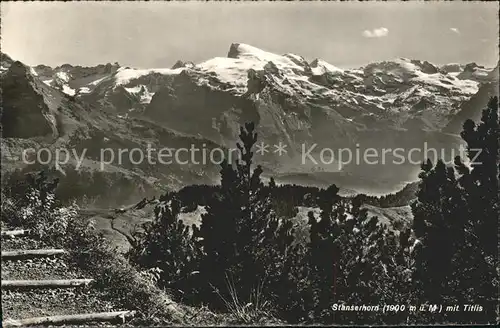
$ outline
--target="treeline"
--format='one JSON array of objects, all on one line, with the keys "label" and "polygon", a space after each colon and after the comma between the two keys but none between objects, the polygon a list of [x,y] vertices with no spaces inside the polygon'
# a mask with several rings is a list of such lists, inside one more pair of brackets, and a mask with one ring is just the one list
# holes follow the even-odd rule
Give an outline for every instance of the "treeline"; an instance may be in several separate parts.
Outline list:
[{"label": "treeline", "polygon": [[404,188],[397,192],[381,196],[369,196],[364,194],[360,194],[355,196],[356,200],[363,203],[380,207],[384,208],[391,207],[396,207],[408,205],[417,198],[417,195],[419,184],[418,182],[414,182],[406,185]]},{"label": "treeline", "polygon": [[[296,216],[298,206],[311,207],[318,207],[317,200],[322,189],[317,187],[305,186],[294,184],[289,184],[277,185],[273,178],[271,178],[269,184],[261,186],[269,195],[273,202],[275,210],[280,217],[283,216],[289,218]],[[207,206],[221,195],[221,185],[211,185],[201,184],[199,185],[192,185],[184,187],[178,191],[169,192],[160,197],[160,201],[166,201],[174,197],[178,200],[181,207],[181,212],[192,212],[199,206]]]},{"label": "treeline", "polygon": [[[277,206],[276,210],[286,216],[293,214],[297,206],[310,207],[318,207],[317,201],[321,188],[310,186],[305,186],[294,184],[287,184],[277,185],[272,177],[269,185],[263,185],[264,190],[270,188],[271,197]],[[195,210],[198,205],[203,206],[208,205],[209,201],[218,195],[221,189],[220,185],[214,185],[199,184],[184,187],[178,191],[167,193],[160,198],[160,200],[170,199],[174,194],[179,201],[182,207],[182,212],[191,212]],[[408,184],[398,192],[380,196],[371,196],[364,194],[359,194],[355,196],[345,198],[361,204],[367,204],[384,208],[393,207],[398,207],[408,205],[417,198],[418,182],[414,182]]]}]

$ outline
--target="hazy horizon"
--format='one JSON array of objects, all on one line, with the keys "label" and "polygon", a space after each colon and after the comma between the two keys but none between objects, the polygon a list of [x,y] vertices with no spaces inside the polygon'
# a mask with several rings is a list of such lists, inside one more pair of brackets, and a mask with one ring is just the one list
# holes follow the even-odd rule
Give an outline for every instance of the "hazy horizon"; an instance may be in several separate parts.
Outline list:
[{"label": "hazy horizon", "polygon": [[296,2],[229,3],[179,2],[137,2],[115,3],[83,2],[48,3],[2,2],[1,51],[16,59],[33,66],[40,64],[55,66],[66,64],[89,66],[117,62],[121,65],[141,68],[154,67],[170,67],[178,60],[201,62],[210,58],[226,56],[231,43],[245,43],[277,54],[292,53],[302,56],[309,61],[319,58],[339,67],[359,67],[371,62],[389,60],[400,57],[424,60],[437,64],[474,62],[491,68],[498,63],[498,2],[455,3],[391,2],[352,3]]}]

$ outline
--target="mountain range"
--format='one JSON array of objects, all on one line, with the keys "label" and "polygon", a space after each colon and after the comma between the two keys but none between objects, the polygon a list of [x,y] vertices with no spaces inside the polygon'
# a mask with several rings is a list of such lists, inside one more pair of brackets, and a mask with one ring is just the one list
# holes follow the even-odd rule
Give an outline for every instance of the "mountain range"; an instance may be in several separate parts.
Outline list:
[{"label": "mountain range", "polygon": [[[342,69],[320,59],[309,61],[296,54],[274,54],[246,44],[233,43],[226,56],[213,58],[200,63],[179,60],[172,68],[141,69],[121,66],[117,63],[85,67],[66,64],[54,68],[44,65],[28,66],[2,53],[0,72],[2,83],[2,173],[40,169],[41,163],[26,164],[21,161],[22,150],[29,148],[68,149],[82,155],[80,163],[76,157],[61,165],[49,164],[75,196],[90,194],[102,203],[122,204],[194,183],[215,183],[218,178],[219,165],[189,162],[164,165],[135,162],[126,156],[121,163],[111,163],[102,168],[100,161],[102,149],[190,148],[195,147],[199,149],[234,148],[241,124],[251,121],[256,123],[259,141],[269,145],[269,152],[256,155],[256,162],[262,165],[266,176],[273,176],[279,182],[319,185],[337,184],[344,193],[385,193],[394,191],[416,179],[420,165],[412,163],[394,164],[390,152],[385,164],[347,163],[339,165],[337,157],[326,163],[303,162],[303,150],[314,146],[311,156],[319,159],[322,155],[321,150],[347,148],[363,152],[367,149],[422,149],[425,143],[428,148],[444,149],[448,155],[462,143],[459,134],[463,121],[470,118],[477,120],[491,95],[498,94],[498,67],[486,68],[474,63],[438,65],[425,61],[404,58],[372,63],[357,69]],[[287,153],[279,157],[273,150],[273,145],[283,144]],[[423,153],[413,156],[414,161],[424,159]]]}]

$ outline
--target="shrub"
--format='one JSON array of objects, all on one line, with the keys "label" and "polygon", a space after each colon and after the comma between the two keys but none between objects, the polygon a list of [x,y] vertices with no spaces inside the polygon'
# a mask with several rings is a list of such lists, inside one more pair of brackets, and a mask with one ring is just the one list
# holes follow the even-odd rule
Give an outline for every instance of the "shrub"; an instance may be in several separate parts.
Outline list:
[{"label": "shrub", "polygon": [[16,185],[11,185],[9,191],[2,187],[2,219],[14,226],[22,225],[24,227],[31,230],[33,234],[52,243],[57,242],[67,237],[67,231],[68,225],[71,221],[76,220],[78,212],[78,206],[75,204],[63,207],[55,196],[58,180],[50,180],[42,170],[39,174],[27,174],[24,181],[18,179]]},{"label": "shrub", "polygon": [[120,254],[113,248],[108,240],[94,229],[92,222],[72,221],[68,227],[68,234],[73,237],[66,240],[66,247],[70,252],[70,257],[73,263],[93,277],[96,282],[96,287],[104,291],[108,297],[119,304],[124,308],[138,310],[140,315],[140,323],[144,324],[182,322],[183,316],[182,310],[175,304],[167,294],[156,285],[154,280],[134,268],[124,256]]},{"label": "shrub", "polygon": [[[143,225],[144,232],[138,231],[133,234],[133,238],[137,241],[131,248],[128,255],[130,259],[151,274],[155,272],[155,279],[160,287],[169,289],[171,292],[176,293],[183,290],[194,289],[192,278],[197,272],[199,257],[200,253],[194,242],[190,228],[185,226],[182,221],[177,220],[180,212],[180,201],[175,197],[170,197],[167,201],[166,199],[155,208],[155,218],[153,222],[149,222]],[[186,296],[191,298],[197,293],[193,291]]]}]

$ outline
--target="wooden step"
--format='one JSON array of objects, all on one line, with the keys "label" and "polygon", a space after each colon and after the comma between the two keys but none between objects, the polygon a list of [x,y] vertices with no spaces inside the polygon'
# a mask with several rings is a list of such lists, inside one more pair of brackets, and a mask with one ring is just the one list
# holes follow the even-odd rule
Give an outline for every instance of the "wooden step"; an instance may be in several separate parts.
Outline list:
[{"label": "wooden step", "polygon": [[22,230],[15,230],[5,231],[1,231],[1,237],[22,237],[27,236],[31,233],[30,232],[29,230],[24,230],[20,229]]},{"label": "wooden step", "polygon": [[62,279],[58,280],[2,280],[1,285],[2,289],[19,289],[50,288],[69,288],[85,286],[89,285],[89,284],[95,280],[92,279]]},{"label": "wooden step", "polygon": [[64,254],[67,252],[62,249],[36,249],[34,250],[26,250],[4,251],[1,252],[1,258],[7,260],[19,259],[39,257],[49,257],[51,256]]},{"label": "wooden step", "polygon": [[124,324],[126,319],[134,317],[136,313],[135,311],[117,311],[115,312],[108,312],[84,314],[64,315],[41,317],[28,318],[15,320],[16,319],[7,319],[2,322],[2,327],[16,327],[32,325],[42,325],[65,324],[73,324],[95,322],[104,322],[119,321]]}]

